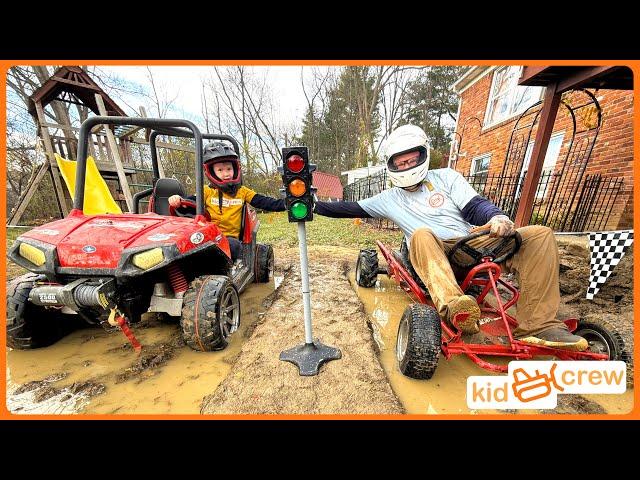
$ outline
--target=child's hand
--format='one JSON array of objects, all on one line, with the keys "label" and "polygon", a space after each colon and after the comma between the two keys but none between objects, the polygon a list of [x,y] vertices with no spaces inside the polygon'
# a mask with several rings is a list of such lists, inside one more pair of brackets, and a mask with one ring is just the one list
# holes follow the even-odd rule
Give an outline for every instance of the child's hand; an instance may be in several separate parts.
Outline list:
[{"label": "child's hand", "polygon": [[180,207],[181,203],[181,199],[182,200],[180,195],[173,195],[168,199],[169,205],[175,208],[176,208]]}]

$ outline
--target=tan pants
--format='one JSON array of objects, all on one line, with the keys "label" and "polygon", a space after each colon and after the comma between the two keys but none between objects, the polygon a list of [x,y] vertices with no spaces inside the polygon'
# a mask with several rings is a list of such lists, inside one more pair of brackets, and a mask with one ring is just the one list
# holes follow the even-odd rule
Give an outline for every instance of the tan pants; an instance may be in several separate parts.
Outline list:
[{"label": "tan pants", "polygon": [[[559,285],[559,265],[558,248],[552,230],[548,227],[532,225],[517,229],[522,238],[521,247],[515,255],[501,265],[503,271],[515,274],[520,287],[520,296],[517,306],[517,319],[520,326],[514,331],[515,336],[534,335],[549,328],[563,326],[562,322],[556,319],[560,300]],[[410,260],[415,270],[425,285],[440,315],[445,319],[448,304],[457,297],[463,295],[447,258],[447,254],[458,239],[442,240],[437,238],[429,228],[420,228],[414,232],[410,242]],[[469,241],[468,245],[475,248],[491,246],[502,239],[483,236]],[[458,251],[456,257],[461,254],[464,262],[469,262],[469,257]]]}]

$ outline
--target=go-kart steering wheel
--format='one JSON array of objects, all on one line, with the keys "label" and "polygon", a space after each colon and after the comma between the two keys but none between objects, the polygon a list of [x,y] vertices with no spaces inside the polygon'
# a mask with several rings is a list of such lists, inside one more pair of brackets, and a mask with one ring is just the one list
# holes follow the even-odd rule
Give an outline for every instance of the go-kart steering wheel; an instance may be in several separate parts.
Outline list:
[{"label": "go-kart steering wheel", "polygon": [[[466,236],[459,239],[454,245],[448,254],[448,259],[451,264],[461,268],[466,269],[480,263],[483,258],[487,257],[491,258],[494,263],[502,263],[510,258],[519,250],[522,240],[521,236],[516,230],[512,235],[505,237],[498,243],[492,246],[485,248],[474,248],[468,245],[468,242],[476,238],[490,234],[490,230],[486,229]],[[455,254],[460,249],[474,260],[466,264],[455,258]]]}]

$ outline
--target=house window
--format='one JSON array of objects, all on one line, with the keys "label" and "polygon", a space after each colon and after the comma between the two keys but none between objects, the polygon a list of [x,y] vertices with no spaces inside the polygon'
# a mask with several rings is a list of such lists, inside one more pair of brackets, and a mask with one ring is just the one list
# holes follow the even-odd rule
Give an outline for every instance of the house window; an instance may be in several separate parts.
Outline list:
[{"label": "house window", "polygon": [[544,87],[520,86],[517,83],[521,73],[522,66],[507,66],[499,68],[494,71],[493,79],[487,107],[487,111],[484,123],[485,127],[496,124],[513,116],[520,113],[541,99]]},{"label": "house window", "polygon": [[474,189],[480,193],[482,193],[486,184],[491,157],[490,153],[473,158],[472,160],[470,170],[470,183]]},{"label": "house window", "polygon": [[[564,136],[564,132],[558,132],[550,137],[549,143],[547,149],[536,194],[536,199],[540,200],[544,198],[546,190],[548,190],[547,185],[550,185],[552,176],[551,175],[555,168],[561,149]],[[519,184],[523,186],[523,180],[528,168],[535,141],[530,141],[528,145],[524,160]]]}]

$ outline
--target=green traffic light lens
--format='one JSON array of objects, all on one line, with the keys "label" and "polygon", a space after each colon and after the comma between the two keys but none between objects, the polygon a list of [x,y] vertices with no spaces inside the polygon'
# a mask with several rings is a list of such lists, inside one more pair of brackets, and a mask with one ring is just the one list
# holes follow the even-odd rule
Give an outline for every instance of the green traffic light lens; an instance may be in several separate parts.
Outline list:
[{"label": "green traffic light lens", "polygon": [[298,202],[293,203],[290,210],[293,217],[297,219],[302,219],[306,217],[308,213],[308,209],[307,205],[303,202],[298,201]]}]

